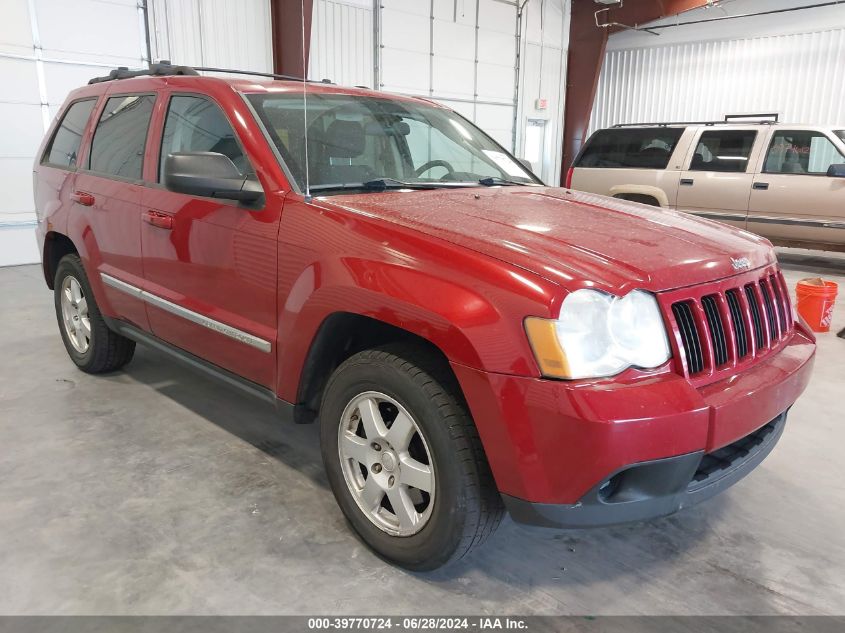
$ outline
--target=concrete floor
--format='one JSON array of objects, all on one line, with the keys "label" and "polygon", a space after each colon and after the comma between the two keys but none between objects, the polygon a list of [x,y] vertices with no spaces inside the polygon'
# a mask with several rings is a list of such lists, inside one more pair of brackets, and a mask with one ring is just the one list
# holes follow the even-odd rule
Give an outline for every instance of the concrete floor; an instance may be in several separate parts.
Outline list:
[{"label": "concrete floor", "polygon": [[[465,614],[845,614],[845,418],[841,399],[845,393],[845,340],[822,334],[813,382],[794,409],[781,444],[756,472],[722,496],[673,517],[647,523],[589,531],[560,532],[519,527],[508,519],[482,552],[445,572],[417,576],[385,565],[358,542],[347,527],[321,472],[316,427],[279,426],[269,409],[142,348],[125,372],[99,378],[78,372],[66,356],[58,334],[51,300],[38,267],[0,268],[0,614],[291,614],[442,613]],[[845,258],[795,251],[781,254],[789,282],[817,273],[839,282],[842,288],[833,326],[845,327]]]}]

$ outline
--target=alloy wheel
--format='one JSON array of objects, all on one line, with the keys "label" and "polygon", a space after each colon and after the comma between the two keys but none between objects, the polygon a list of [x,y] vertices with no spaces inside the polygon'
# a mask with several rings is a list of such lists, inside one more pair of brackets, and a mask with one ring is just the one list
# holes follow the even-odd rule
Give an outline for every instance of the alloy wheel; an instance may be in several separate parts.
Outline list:
[{"label": "alloy wheel", "polygon": [[432,513],[435,493],[435,476],[431,454],[418,425],[406,409],[392,397],[379,392],[370,391],[359,394],[348,403],[343,412],[338,431],[338,451],[344,477],[349,490],[362,512],[380,529],[393,536],[411,536],[424,528]]},{"label": "alloy wheel", "polygon": [[64,326],[67,337],[74,349],[83,355],[89,349],[91,340],[91,324],[88,311],[88,304],[81,285],[75,277],[68,275],[63,279],[61,291],[61,307]]}]

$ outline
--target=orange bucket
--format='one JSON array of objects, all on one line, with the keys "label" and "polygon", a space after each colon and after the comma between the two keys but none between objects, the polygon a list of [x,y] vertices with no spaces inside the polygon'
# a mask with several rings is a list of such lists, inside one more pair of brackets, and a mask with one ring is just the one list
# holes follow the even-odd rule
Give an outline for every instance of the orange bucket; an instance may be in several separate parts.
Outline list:
[{"label": "orange bucket", "polygon": [[835,282],[815,278],[801,280],[796,284],[797,310],[814,332],[828,332],[831,326],[833,310],[838,288]]}]

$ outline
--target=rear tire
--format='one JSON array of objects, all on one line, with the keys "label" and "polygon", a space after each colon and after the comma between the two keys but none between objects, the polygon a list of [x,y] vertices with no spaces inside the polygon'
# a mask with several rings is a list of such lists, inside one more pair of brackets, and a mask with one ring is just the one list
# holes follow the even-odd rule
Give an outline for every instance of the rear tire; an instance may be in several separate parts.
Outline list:
[{"label": "rear tire", "polygon": [[133,357],[136,343],[110,330],[100,312],[80,258],[75,253],[63,257],[58,264],[54,285],[54,302],[61,336],[69,356],[82,371],[94,374],[114,371],[126,365]]},{"label": "rear tire", "polygon": [[339,506],[357,533],[380,557],[413,571],[431,570],[463,557],[493,534],[503,515],[503,506],[489,469],[478,434],[454,379],[441,360],[420,346],[393,345],[357,353],[335,370],[326,387],[320,410],[322,456],[331,487]]}]

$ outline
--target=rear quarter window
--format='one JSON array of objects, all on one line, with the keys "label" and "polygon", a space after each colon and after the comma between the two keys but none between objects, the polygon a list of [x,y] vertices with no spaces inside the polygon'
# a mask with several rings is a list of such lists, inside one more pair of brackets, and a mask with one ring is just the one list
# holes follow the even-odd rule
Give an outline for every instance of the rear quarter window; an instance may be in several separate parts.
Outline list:
[{"label": "rear quarter window", "polygon": [[95,97],[73,103],[66,111],[43,157],[43,162],[54,166],[73,169],[77,164],[77,158],[80,148],[83,133],[97,100]]},{"label": "rear quarter window", "polygon": [[575,167],[604,168],[620,168],[665,169],[684,130],[683,128],[619,128],[602,130],[593,135],[576,163]]}]

